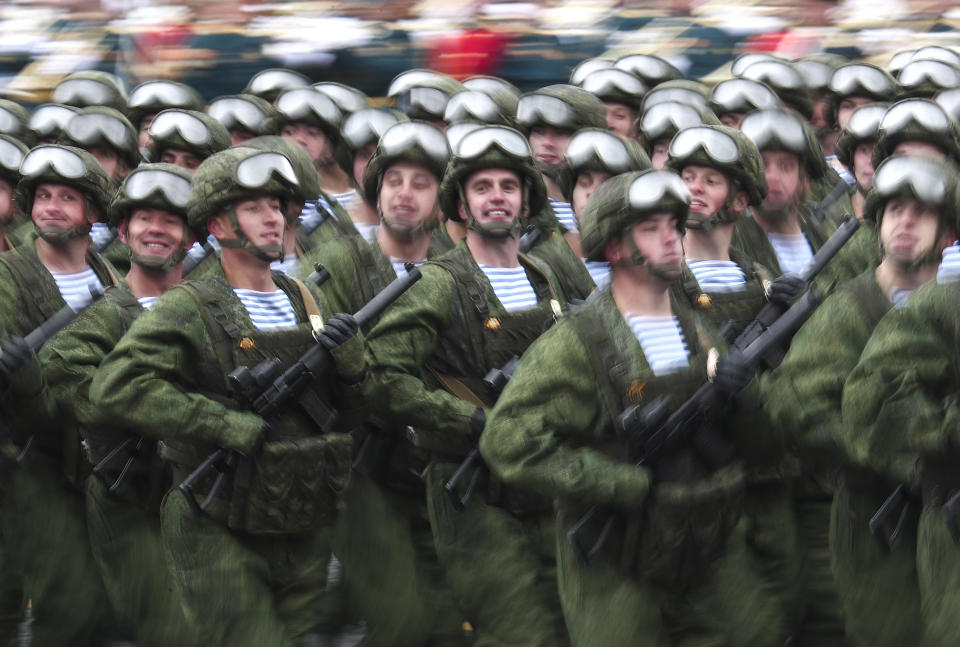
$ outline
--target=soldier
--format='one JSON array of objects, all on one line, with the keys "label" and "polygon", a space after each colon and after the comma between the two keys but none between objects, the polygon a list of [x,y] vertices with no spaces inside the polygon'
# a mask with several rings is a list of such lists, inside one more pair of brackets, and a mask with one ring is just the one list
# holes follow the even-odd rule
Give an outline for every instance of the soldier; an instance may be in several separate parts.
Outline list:
[{"label": "soldier", "polygon": [[272,103],[282,94],[290,90],[310,87],[310,80],[305,76],[293,70],[281,68],[270,68],[258,72],[251,77],[243,91],[244,94],[256,96]]},{"label": "soldier", "polygon": [[92,70],[71,73],[55,86],[52,95],[52,102],[80,108],[96,106],[108,107],[123,112],[127,109],[127,93],[123,81],[114,75],[106,72]]},{"label": "soldier", "polygon": [[830,114],[839,129],[844,129],[854,109],[867,103],[895,101],[901,89],[894,78],[887,72],[873,65],[860,62],[852,62],[835,69],[827,86],[830,96]]},{"label": "soldier", "polygon": [[853,111],[846,127],[840,132],[836,145],[836,158],[853,174],[856,184],[856,190],[851,199],[854,214],[858,219],[863,220],[866,196],[872,185],[874,171],[873,154],[878,136],[878,129],[881,120],[889,104],[879,103],[877,104],[866,104]]},{"label": "soldier", "polygon": [[12,137],[0,135],[0,252],[7,251],[13,247],[15,243],[11,236],[11,228],[16,226],[23,217],[14,198],[14,192],[20,177],[19,169],[23,158],[27,151],[26,146],[18,140]]},{"label": "soldier", "polygon": [[[681,273],[682,237],[690,196],[681,178],[670,171],[647,171],[614,176],[595,192],[582,219],[586,258],[611,262],[612,280],[530,346],[495,407],[479,443],[481,451],[494,473],[508,484],[559,500],[556,537],[560,598],[572,645],[678,644],[684,641],[729,645],[767,645],[775,642],[780,624],[746,555],[740,514],[744,480],[738,460],[712,462],[686,446],[652,466],[635,466],[614,424],[617,416],[631,401],[645,403],[667,394],[679,404],[706,380],[708,350],[718,337],[691,312],[671,302],[670,287]],[[597,525],[606,527],[601,546],[593,550],[587,564],[568,539],[568,531],[590,506],[598,506]],[[721,361],[713,380],[728,393],[738,391],[750,378],[741,366]]]},{"label": "soldier", "polygon": [[176,108],[185,110],[198,111],[203,109],[204,101],[194,89],[182,83],[158,79],[144,82],[135,87],[130,94],[127,107],[127,116],[138,132],[138,145],[144,158],[149,159],[148,151],[154,150],[153,139],[148,130],[158,113],[167,109]]},{"label": "soldier", "polygon": [[763,83],[743,78],[735,78],[720,82],[712,90],[710,102],[710,107],[723,125],[739,129],[741,121],[746,114],[755,110],[774,109],[782,108],[782,104],[778,96]]},{"label": "soldier", "polygon": [[30,117],[28,125],[29,131],[38,144],[47,143],[55,143],[69,121],[80,109],[66,104],[47,103],[36,107]]},{"label": "soldier", "polygon": [[643,97],[647,90],[646,86],[635,76],[623,70],[614,69],[596,70],[586,75],[578,85],[597,96],[604,104],[607,125],[609,129],[625,137],[638,139],[637,122]]},{"label": "soldier", "polygon": [[[843,610],[845,634],[856,646],[916,643],[920,627],[915,558],[916,538],[911,528],[886,552],[871,534],[867,522],[895,487],[887,474],[870,469],[854,446],[848,454],[844,441],[851,435],[840,415],[843,386],[878,322],[893,306],[901,308],[912,291],[935,277],[942,250],[955,239],[957,226],[956,196],[958,173],[953,163],[942,164],[924,156],[908,157],[897,155],[886,160],[877,171],[876,182],[867,199],[865,218],[876,222],[884,254],[880,264],[840,287],[816,312],[795,337],[783,363],[767,382],[765,406],[772,419],[787,435],[794,450],[808,463],[833,481],[842,469],[833,500],[830,539],[832,569]],[[931,200],[922,188],[937,185],[946,187],[939,199]]]},{"label": "soldier", "polygon": [[[3,508],[4,537],[8,543],[8,557],[20,574],[26,599],[33,602],[33,645],[92,645],[108,621],[109,605],[89,546],[81,484],[75,471],[80,450],[80,438],[75,433],[67,434],[52,420],[43,425],[13,429],[13,437],[22,450],[29,441],[28,458],[14,468]],[[25,336],[67,304],[77,310],[90,301],[89,284],[103,286],[117,283],[117,275],[106,260],[91,251],[90,227],[104,215],[115,188],[100,164],[88,152],[67,146],[43,145],[31,150],[22,161],[16,195],[21,210],[30,214],[36,230],[23,244],[0,256],[0,327],[14,335]]]},{"label": "soldier", "polygon": [[701,124],[719,125],[720,121],[708,108],[694,104],[687,104],[674,101],[654,103],[645,109],[639,120],[639,129],[654,168],[659,169],[666,168],[670,142],[676,133],[685,128]]},{"label": "soldier", "polygon": [[[195,237],[185,221],[191,174],[182,168],[167,164],[146,164],[135,169],[124,182],[110,207],[110,221],[131,251],[131,268],[122,283],[105,291],[105,298],[84,312],[81,318],[44,346],[41,356],[47,383],[58,403],[60,416],[78,426],[87,446],[86,458],[96,469],[86,480],[86,515],[90,544],[114,612],[123,631],[140,645],[193,645],[193,630],[187,623],[163,557],[159,523],[159,501],[170,485],[170,476],[156,457],[156,443],[141,438],[138,432],[92,422],[95,418],[89,398],[89,387],[97,367],[144,310],[151,308],[159,296],[182,278],[182,262]],[[106,458],[126,440],[128,449]]]},{"label": "soldier", "polygon": [[207,106],[207,112],[224,126],[229,132],[231,136],[231,144],[236,146],[256,136],[279,134],[279,116],[275,108],[268,102],[257,96],[245,94],[221,96],[215,99]]},{"label": "soldier", "polygon": [[176,165],[191,172],[195,171],[202,161],[215,153],[230,147],[231,143],[230,134],[221,123],[206,113],[188,109],[170,108],[151,116],[151,123],[147,131],[151,143],[148,151],[150,160]]},{"label": "soldier", "polygon": [[[164,442],[161,456],[172,464],[174,483],[184,480],[214,448],[222,447],[230,458],[216,468],[225,474],[217,488],[210,472],[198,472],[195,491],[210,498],[203,510],[181,489],[172,489],[161,505],[161,525],[164,553],[189,623],[200,645],[293,645],[317,623],[317,606],[324,592],[329,554],[322,532],[335,518],[339,494],[347,482],[351,444],[348,435],[339,433],[359,403],[355,396],[365,368],[356,322],[350,315],[334,315],[317,327],[329,312],[318,291],[270,270],[270,262],[281,257],[286,204],[295,194],[297,178],[289,159],[277,153],[237,147],[209,157],[194,173],[187,213],[191,228],[205,227],[220,241],[222,271],[201,282],[189,281],[168,290],[149,311],[139,317],[96,372],[89,393],[98,424],[118,425]],[[251,366],[274,356],[287,366],[317,342],[332,353],[336,372],[308,387],[342,413],[331,426],[317,403],[305,409],[287,403],[269,421],[243,408],[246,403],[227,388],[226,375],[239,366]]]},{"label": "soldier", "polygon": [[439,128],[443,129],[447,126],[443,119],[447,104],[452,97],[464,90],[464,86],[452,77],[429,70],[419,69],[412,69],[397,75],[390,84],[386,95],[393,99],[397,108],[410,118],[431,122]]},{"label": "soldier", "polygon": [[766,60],[753,63],[744,68],[737,76],[743,78],[763,83],[777,94],[782,103],[789,109],[796,111],[808,120],[813,116],[813,106],[809,91],[801,75],[789,61]]}]

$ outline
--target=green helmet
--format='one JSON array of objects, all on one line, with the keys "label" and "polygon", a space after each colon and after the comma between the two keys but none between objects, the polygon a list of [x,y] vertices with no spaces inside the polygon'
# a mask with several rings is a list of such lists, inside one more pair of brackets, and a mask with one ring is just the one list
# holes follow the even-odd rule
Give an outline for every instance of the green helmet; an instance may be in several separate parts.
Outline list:
[{"label": "green helmet", "polygon": [[240,228],[233,206],[238,201],[274,195],[283,202],[282,209],[286,215],[286,202],[295,198],[300,189],[295,169],[287,157],[277,152],[267,151],[242,146],[226,149],[207,158],[196,170],[192,179],[190,198],[187,208],[188,223],[196,232],[205,230],[208,219],[226,210],[233,225],[236,240],[221,241],[222,246],[246,248],[259,259],[267,261],[277,260],[283,253],[282,245],[272,245],[264,247],[253,246]]},{"label": "green helmet", "polygon": [[11,187],[16,187],[21,178],[20,171],[20,166],[24,157],[29,149],[23,142],[16,138],[8,135],[0,135],[0,177],[10,183]]},{"label": "green helmet", "polygon": [[827,164],[820,144],[813,130],[805,119],[792,111],[775,109],[757,111],[746,115],[739,129],[762,151],[768,150],[789,152],[797,156],[810,179],[817,180],[824,176],[827,171]]},{"label": "green helmet", "polygon": [[205,112],[175,108],[163,110],[156,115],[148,131],[153,141],[153,158],[158,161],[165,150],[172,149],[187,151],[202,160],[231,146],[230,134],[221,123]]},{"label": "green helmet", "polygon": [[640,117],[637,123],[639,132],[643,138],[648,153],[652,154],[655,143],[662,140],[670,140],[681,129],[701,124],[719,125],[720,121],[708,107],[669,101],[655,104],[648,107]]},{"label": "green helmet", "polygon": [[879,136],[879,126],[883,116],[890,104],[882,103],[873,103],[858,107],[852,113],[846,128],[841,131],[835,147],[836,156],[842,164],[853,172],[853,165],[854,153],[859,145],[866,143],[875,143]]},{"label": "green helmet", "polygon": [[[900,91],[899,83],[886,71],[876,66],[860,62],[851,62],[836,69],[831,76],[828,85],[829,114],[836,120],[839,106],[845,98],[858,97],[868,98],[875,102],[885,102],[894,101],[898,98]],[[834,121],[833,126],[839,125]]]},{"label": "green helmet", "polygon": [[79,112],[79,108],[57,103],[45,103],[35,108],[29,120],[28,129],[36,141],[51,143],[57,140],[68,122],[75,114]]},{"label": "green helmet", "polygon": [[293,89],[310,87],[311,81],[305,76],[292,70],[280,68],[272,68],[258,72],[252,76],[242,94],[257,96],[271,103],[283,92]]},{"label": "green helmet", "polygon": [[0,134],[16,137],[28,145],[32,144],[35,139],[29,128],[30,115],[26,109],[18,103],[5,99],[0,99]]},{"label": "green helmet", "polygon": [[615,67],[627,71],[640,79],[648,87],[654,87],[667,81],[680,80],[683,75],[675,66],[659,56],[647,54],[628,54],[616,60]]},{"label": "green helmet", "polygon": [[875,224],[878,230],[887,202],[895,198],[905,198],[915,200],[936,207],[941,215],[941,227],[960,227],[960,169],[951,161],[927,155],[902,155],[898,154],[885,159],[876,169],[873,185],[867,195],[864,211],[864,219]]},{"label": "green helmet", "polygon": [[743,54],[738,56],[732,61],[730,71],[731,76],[735,77],[739,77],[742,72],[748,67],[756,62],[769,61],[786,61],[785,57],[767,52],[753,52]]},{"label": "green helmet", "polygon": [[873,158],[874,168],[878,167],[880,162],[893,153],[898,144],[909,141],[918,141],[933,144],[955,160],[960,159],[960,129],[939,104],[929,99],[913,98],[902,100],[890,106],[882,117],[878,129],[878,136]]},{"label": "green helmet", "polygon": [[808,90],[813,93],[827,92],[830,79],[835,70],[845,64],[849,63],[850,59],[842,55],[824,52],[821,52],[793,61],[793,66],[803,79]]},{"label": "green helmet", "polygon": [[[671,141],[668,166],[679,174],[686,166],[704,166],[722,171],[731,181],[730,200],[734,198],[739,190],[747,193],[750,205],[759,206],[767,195],[767,189],[763,161],[757,146],[743,133],[736,129],[721,125],[702,125],[681,130]],[[717,216],[717,222],[733,222],[740,214],[729,210],[725,206]]]},{"label": "green helmet", "polygon": [[[443,177],[439,191],[440,206],[447,218],[462,223],[458,208],[463,201],[464,184],[473,173],[486,169],[502,169],[517,172],[523,186],[524,204],[528,217],[535,217],[547,203],[546,189],[541,175],[533,161],[533,154],[526,139],[519,131],[503,126],[484,126],[469,133],[461,139]],[[478,228],[472,214],[464,203],[468,228]],[[507,235],[517,235],[522,225],[519,217]]]},{"label": "green helmet", "polygon": [[341,141],[340,127],[343,120],[343,115],[336,103],[328,96],[310,87],[304,87],[284,91],[275,99],[274,106],[279,116],[279,121],[281,128],[285,125],[295,123],[304,123],[318,127],[322,130],[334,146],[338,145]]},{"label": "green helmet", "polygon": [[519,99],[521,93],[519,89],[511,83],[499,77],[481,75],[477,75],[466,78],[462,83],[464,87],[469,90],[477,90],[485,93],[498,92],[506,92]]},{"label": "green helmet", "polygon": [[364,93],[357,89],[350,86],[334,82],[319,82],[312,85],[314,89],[330,98],[337,106],[344,118],[355,112],[365,109],[369,107],[369,97]]},{"label": "green helmet", "polygon": [[571,72],[568,83],[575,86],[580,87],[584,78],[592,72],[603,69],[610,69],[614,68],[615,60],[608,58],[597,57],[585,59],[575,65]]},{"label": "green helmet", "polygon": [[222,124],[229,131],[240,129],[251,133],[255,136],[279,134],[279,115],[276,110],[269,102],[255,95],[241,94],[221,96],[213,100],[207,108],[207,113]]},{"label": "green helmet", "polygon": [[629,139],[605,129],[585,128],[576,132],[568,144],[565,155],[566,171],[563,184],[564,196],[568,202],[572,201],[572,193],[580,174],[589,171],[606,173],[613,176],[628,172],[644,170],[651,168],[650,159],[636,140]]},{"label": "green helmet", "polygon": [[167,109],[176,108],[186,110],[199,111],[203,109],[204,101],[198,92],[188,85],[173,81],[157,79],[144,82],[135,87],[131,92],[128,101],[127,116],[135,127],[140,128],[140,123],[147,115],[155,114]]},{"label": "green helmet", "polygon": [[[677,227],[682,234],[688,217],[690,196],[682,179],[671,170],[648,170],[621,174],[606,181],[593,193],[580,220],[582,250],[587,260],[606,261],[604,251],[607,243],[621,236],[631,225],[654,214],[667,212],[676,214],[678,218]],[[634,263],[642,263],[643,259],[635,252]]]},{"label": "green helmet", "polygon": [[465,89],[461,83],[452,77],[433,71],[422,69],[413,69],[404,72],[395,77],[388,88],[387,96],[394,100],[398,109],[412,119],[435,121],[442,120],[447,103],[451,97]]},{"label": "green helmet", "polygon": [[451,97],[446,106],[444,113],[444,120],[447,124],[470,123],[476,123],[517,127],[515,116],[518,103],[518,97],[508,92],[501,90],[492,89],[487,91],[471,90],[466,90]]},{"label": "green helmet", "polygon": [[297,144],[281,136],[273,135],[266,135],[244,141],[243,146],[266,151],[278,152],[286,156],[292,164],[296,173],[299,185],[296,192],[296,199],[301,202],[317,200],[321,190],[316,166],[307,151]]},{"label": "green helmet", "polygon": [[408,117],[398,110],[391,108],[365,108],[352,114],[345,119],[341,131],[343,145],[337,149],[337,160],[343,170],[350,178],[354,179],[353,165],[356,154],[363,148],[371,144],[376,145],[383,133],[396,123],[411,121]]},{"label": "green helmet", "polygon": [[708,108],[711,93],[709,88],[704,84],[699,82],[681,79],[677,79],[663,82],[651,88],[644,98],[641,108],[641,112],[645,112],[658,103],[673,102],[691,105],[697,107]]},{"label": "green helmet", "polygon": [[794,109],[808,119],[812,118],[813,110],[813,105],[808,88],[802,76],[789,62],[783,61],[768,60],[754,63],[747,67],[740,73],[739,77],[764,83],[774,91],[785,105]]},{"label": "green helmet", "polygon": [[533,127],[543,125],[551,126],[559,129],[573,131],[588,127],[607,128],[605,109],[602,103],[596,96],[581,88],[570,85],[559,84],[545,87],[521,96],[517,108],[517,121],[522,131],[528,135]]},{"label": "green helmet", "polygon": [[722,81],[713,88],[710,101],[710,108],[719,119],[726,115],[735,114],[744,114],[757,110],[776,108],[782,108],[782,102],[777,94],[762,82],[744,78],[738,77]]},{"label": "green helmet", "polygon": [[140,152],[138,146],[138,133],[128,119],[115,109],[101,106],[91,106],[82,109],[72,117],[61,133],[57,143],[69,146],[74,146],[88,150],[93,147],[102,147],[116,152],[129,168],[135,167],[140,162]]},{"label": "green helmet", "polygon": [[[31,216],[36,187],[44,182],[72,186],[84,194],[86,202],[105,216],[116,189],[100,163],[89,153],[83,149],[62,145],[48,144],[32,148],[23,159],[20,169],[21,178],[16,188],[15,197],[18,205],[24,214]],[[86,235],[90,229],[89,225],[64,232],[39,232],[42,237],[51,242],[60,242]]]},{"label": "green helmet", "polygon": [[899,71],[897,78],[902,90],[902,98],[915,97],[931,98],[940,91],[952,88],[960,87],[960,65],[939,60],[914,58]]},{"label": "green helmet", "polygon": [[441,130],[432,124],[424,121],[413,120],[397,123],[386,130],[380,138],[377,148],[367,165],[362,188],[363,197],[370,205],[376,205],[384,173],[394,164],[400,162],[419,164],[430,170],[440,182],[444,175],[450,155],[446,138]]},{"label": "green helmet", "polygon": [[55,87],[52,94],[52,101],[81,108],[89,106],[101,106],[110,107],[121,112],[125,112],[127,108],[127,91],[121,79],[110,73],[99,71],[83,71],[70,74]]},{"label": "green helmet", "polygon": [[627,71],[615,68],[593,70],[582,79],[579,86],[595,95],[604,103],[616,103],[623,104],[631,108],[635,113],[639,112],[647,88],[641,80]]}]

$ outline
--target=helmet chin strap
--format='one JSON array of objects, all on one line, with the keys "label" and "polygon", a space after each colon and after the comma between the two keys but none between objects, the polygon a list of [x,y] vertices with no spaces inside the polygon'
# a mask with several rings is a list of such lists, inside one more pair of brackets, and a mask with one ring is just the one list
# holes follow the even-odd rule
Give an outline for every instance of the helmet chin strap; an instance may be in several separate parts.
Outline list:
[{"label": "helmet chin strap", "polygon": [[[223,239],[219,241],[221,247],[239,249],[244,249],[257,258],[268,263],[282,259],[284,251],[282,244],[257,246],[252,244],[250,240],[240,226],[234,207],[232,205],[226,209],[235,237],[234,239]],[[285,209],[284,205],[280,208]]]},{"label": "helmet chin strap", "polygon": [[[517,238],[522,230],[521,216],[518,214],[509,226],[505,226],[500,224],[482,224],[478,222],[473,215],[466,200],[462,185],[458,187],[459,198],[467,218],[466,229],[475,231],[485,238],[496,239]],[[520,212],[523,213],[524,206],[527,202],[526,189],[524,189],[524,196],[521,206]]]},{"label": "helmet chin strap", "polygon": [[390,222],[384,215],[382,209],[378,209],[381,224],[389,233],[392,237],[405,242],[413,242],[429,234],[440,225],[438,215],[439,206],[435,206],[429,217],[423,222],[412,228],[397,226]]},{"label": "helmet chin strap", "polygon": [[146,270],[167,274],[170,273],[183,261],[187,254],[187,249],[182,246],[168,257],[159,256],[146,254],[142,255],[131,252],[130,257],[131,262]]}]

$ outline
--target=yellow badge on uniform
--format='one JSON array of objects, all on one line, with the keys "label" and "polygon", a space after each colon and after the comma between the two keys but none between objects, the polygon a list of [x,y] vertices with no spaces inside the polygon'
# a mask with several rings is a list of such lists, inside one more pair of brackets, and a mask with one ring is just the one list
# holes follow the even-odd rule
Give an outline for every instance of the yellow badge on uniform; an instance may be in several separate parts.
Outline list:
[{"label": "yellow badge on uniform", "polygon": [[492,331],[499,330],[501,326],[501,322],[499,318],[495,317],[491,317],[486,320],[484,325],[487,329]]},{"label": "yellow badge on uniform", "polygon": [[637,380],[634,380],[630,385],[628,389],[628,397],[631,402],[638,405],[644,398],[643,391],[645,387],[645,382]]},{"label": "yellow badge on uniform", "polygon": [[241,350],[248,351],[254,349],[256,345],[253,339],[249,337],[244,337],[239,340],[238,345]]},{"label": "yellow badge on uniform", "polygon": [[708,308],[712,306],[712,299],[709,294],[704,293],[700,293],[697,297],[696,301],[699,307],[704,308]]}]

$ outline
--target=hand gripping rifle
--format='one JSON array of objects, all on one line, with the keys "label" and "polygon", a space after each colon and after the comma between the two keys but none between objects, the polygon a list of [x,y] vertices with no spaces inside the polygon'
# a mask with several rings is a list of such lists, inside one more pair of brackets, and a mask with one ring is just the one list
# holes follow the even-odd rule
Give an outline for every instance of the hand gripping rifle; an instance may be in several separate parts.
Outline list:
[{"label": "hand gripping rifle", "polygon": [[[293,364],[284,371],[278,358],[266,360],[253,368],[238,367],[228,377],[251,411],[265,419],[269,419],[288,401],[296,399],[321,429],[327,428],[337,413],[319,399],[316,393],[306,387],[329,373],[333,366],[333,361],[328,351],[319,343],[312,346]],[[224,484],[226,476],[237,461],[236,453],[219,447],[205,459],[178,487],[195,510],[202,511],[208,507]],[[397,278],[360,309],[354,316],[360,328],[380,314],[421,277],[420,270],[408,264],[406,275]],[[193,492],[194,485],[210,471],[215,471],[217,475],[204,502],[198,502]]]}]

